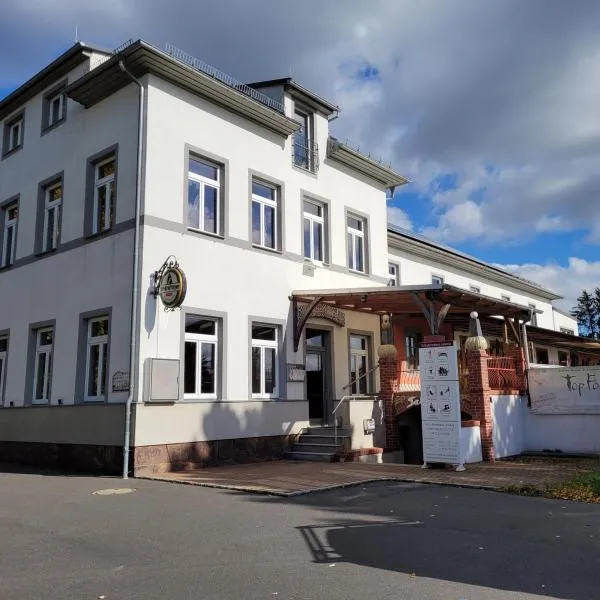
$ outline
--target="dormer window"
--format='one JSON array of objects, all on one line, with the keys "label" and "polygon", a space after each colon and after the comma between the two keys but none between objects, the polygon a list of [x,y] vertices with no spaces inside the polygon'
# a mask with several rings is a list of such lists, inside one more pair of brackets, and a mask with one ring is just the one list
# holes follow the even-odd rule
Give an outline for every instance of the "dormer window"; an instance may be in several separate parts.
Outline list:
[{"label": "dormer window", "polygon": [[300,125],[300,129],[295,132],[293,139],[292,156],[294,166],[301,168],[313,173],[317,171],[318,167],[318,153],[317,146],[313,140],[313,119],[311,113],[296,106],[294,113],[294,118]]}]

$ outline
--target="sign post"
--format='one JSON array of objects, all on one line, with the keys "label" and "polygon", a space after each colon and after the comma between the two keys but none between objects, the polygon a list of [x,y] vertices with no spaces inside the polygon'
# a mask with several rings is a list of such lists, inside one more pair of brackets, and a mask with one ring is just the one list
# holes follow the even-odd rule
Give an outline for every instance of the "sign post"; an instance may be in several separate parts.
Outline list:
[{"label": "sign post", "polygon": [[449,463],[457,465],[456,471],[465,470],[461,454],[460,441],[461,423],[459,380],[458,371],[457,348],[453,342],[443,342],[421,343],[419,355],[421,386],[421,410],[424,468],[428,468],[428,463]]}]

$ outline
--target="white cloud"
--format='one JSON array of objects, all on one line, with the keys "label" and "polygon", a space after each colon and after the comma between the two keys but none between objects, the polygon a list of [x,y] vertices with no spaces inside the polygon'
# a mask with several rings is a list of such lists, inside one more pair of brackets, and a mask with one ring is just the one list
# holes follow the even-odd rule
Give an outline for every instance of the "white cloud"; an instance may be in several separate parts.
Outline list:
[{"label": "white cloud", "polygon": [[410,218],[406,212],[402,209],[398,207],[394,206],[388,206],[387,211],[388,219],[388,223],[407,230],[413,230],[413,224]]},{"label": "white cloud", "polygon": [[600,261],[588,261],[575,257],[569,257],[567,267],[554,263],[549,263],[544,265],[527,263],[523,264],[506,264],[497,266],[512,273],[535,282],[564,296],[563,300],[556,302],[557,306],[568,311],[576,304],[576,299],[584,288],[590,291],[600,286]]}]

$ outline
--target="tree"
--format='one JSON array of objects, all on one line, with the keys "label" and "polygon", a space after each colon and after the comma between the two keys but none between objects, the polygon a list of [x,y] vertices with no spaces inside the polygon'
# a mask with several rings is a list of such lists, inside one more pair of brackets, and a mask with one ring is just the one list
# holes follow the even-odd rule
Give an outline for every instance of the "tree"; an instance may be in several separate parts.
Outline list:
[{"label": "tree", "polygon": [[583,290],[581,294],[577,299],[578,305],[571,310],[572,316],[576,317],[581,335],[587,336],[596,339],[600,339],[600,288],[596,288],[591,295],[587,290]]}]

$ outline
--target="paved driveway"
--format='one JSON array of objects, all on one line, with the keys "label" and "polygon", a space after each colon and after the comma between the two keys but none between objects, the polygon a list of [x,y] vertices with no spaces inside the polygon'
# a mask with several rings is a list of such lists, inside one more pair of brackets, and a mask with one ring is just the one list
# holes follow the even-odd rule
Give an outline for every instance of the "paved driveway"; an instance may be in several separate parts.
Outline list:
[{"label": "paved driveway", "polygon": [[[237,599],[305,599],[500,600],[548,597],[575,600],[599,600],[598,561],[600,554],[600,506],[513,496],[486,491],[397,482],[381,482],[292,498],[268,497],[221,490],[143,480],[122,481],[108,478],[64,477],[29,474],[0,474],[0,596],[1,600],[48,599],[72,600]],[[133,486],[135,493],[119,495],[93,495],[94,490]]]}]

